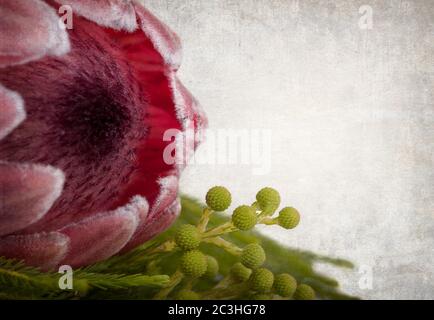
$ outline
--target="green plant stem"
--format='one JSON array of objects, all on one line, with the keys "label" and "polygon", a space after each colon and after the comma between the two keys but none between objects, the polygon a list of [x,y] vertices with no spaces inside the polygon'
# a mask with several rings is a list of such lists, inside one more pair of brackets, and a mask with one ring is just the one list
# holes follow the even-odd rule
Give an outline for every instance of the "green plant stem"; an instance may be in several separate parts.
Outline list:
[{"label": "green plant stem", "polygon": [[276,219],[269,217],[265,217],[259,220],[258,224],[270,225],[274,225],[278,224],[278,221]]},{"label": "green plant stem", "polygon": [[254,202],[253,202],[251,206],[255,211],[255,212],[260,211],[259,203],[256,201]]},{"label": "green plant stem", "polygon": [[240,255],[242,251],[243,250],[232,243],[223,239],[224,238],[219,237],[215,237],[213,238],[208,238],[203,240],[204,242],[212,244],[217,246],[225,250],[229,253],[236,256]]},{"label": "green plant stem", "polygon": [[232,276],[231,275],[227,275],[219,282],[213,287],[213,290],[217,290],[223,288],[225,288],[232,284],[234,281]]},{"label": "green plant stem", "polygon": [[260,220],[266,217],[269,217],[273,215],[274,211],[270,210],[266,208],[267,209],[262,210],[258,215],[258,220]]},{"label": "green plant stem", "polygon": [[162,300],[167,298],[167,297],[173,290],[182,280],[184,276],[182,272],[178,270],[170,277],[169,283],[166,287],[160,290],[154,297],[155,300]]},{"label": "green plant stem", "polygon": [[210,218],[210,217],[213,212],[210,208],[206,207],[203,210],[203,212],[198,224],[197,227],[200,233],[204,233],[209,222]]},{"label": "green plant stem", "polygon": [[149,255],[160,253],[170,252],[171,251],[175,249],[176,245],[175,241],[171,240],[167,240],[157,247],[150,250],[146,253]]},{"label": "green plant stem", "polygon": [[230,233],[239,230],[232,224],[233,223],[229,221],[221,225],[211,229],[207,231],[203,234],[203,239],[205,239],[220,236],[224,234]]}]

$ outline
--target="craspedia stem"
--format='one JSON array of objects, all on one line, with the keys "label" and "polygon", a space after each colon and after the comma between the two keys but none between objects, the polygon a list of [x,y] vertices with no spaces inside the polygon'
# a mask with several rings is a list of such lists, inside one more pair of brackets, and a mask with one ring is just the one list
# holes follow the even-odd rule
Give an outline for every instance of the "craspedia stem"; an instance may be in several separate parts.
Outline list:
[{"label": "craspedia stem", "polygon": [[147,253],[148,255],[155,254],[171,252],[176,246],[176,245],[175,241],[171,240],[167,240],[157,247],[151,250]]},{"label": "craspedia stem", "polygon": [[219,266],[218,261],[213,257],[208,255],[206,256],[207,264],[207,269],[204,275],[204,277],[208,278],[209,279],[214,279],[217,275],[219,271]]},{"label": "craspedia stem", "polygon": [[234,282],[232,277],[230,273],[229,275],[225,276],[222,280],[215,285],[212,290],[215,290],[228,287],[228,286],[233,284]]},{"label": "craspedia stem", "polygon": [[168,296],[173,290],[182,280],[184,276],[182,272],[178,269],[170,278],[169,284],[164,288],[157,293],[154,297],[155,300],[162,300],[167,298]]},{"label": "craspedia stem", "polygon": [[260,220],[259,219],[259,224],[268,225],[274,225],[278,224],[278,223],[277,219],[266,216],[267,217],[265,217]]},{"label": "craspedia stem", "polygon": [[252,270],[244,266],[242,263],[238,262],[231,267],[230,274],[233,279],[238,282],[246,282],[250,277],[252,273]]},{"label": "craspedia stem", "polygon": [[261,210],[260,207],[259,203],[256,201],[254,202],[253,202],[251,206],[255,211],[256,212]]},{"label": "craspedia stem", "polygon": [[243,250],[230,242],[227,241],[220,237],[215,237],[213,238],[208,238],[203,240],[203,241],[217,246],[223,249],[229,253],[236,256],[240,255],[242,251]]},{"label": "craspedia stem", "polygon": [[204,208],[203,211],[202,215],[197,226],[197,228],[200,233],[204,233],[205,232],[209,222],[211,215],[214,212],[209,208]]},{"label": "craspedia stem", "polygon": [[237,231],[237,228],[231,223],[233,222],[226,222],[226,223],[211,229],[205,232],[202,236],[203,239],[219,236],[224,234],[229,233],[236,231]]}]

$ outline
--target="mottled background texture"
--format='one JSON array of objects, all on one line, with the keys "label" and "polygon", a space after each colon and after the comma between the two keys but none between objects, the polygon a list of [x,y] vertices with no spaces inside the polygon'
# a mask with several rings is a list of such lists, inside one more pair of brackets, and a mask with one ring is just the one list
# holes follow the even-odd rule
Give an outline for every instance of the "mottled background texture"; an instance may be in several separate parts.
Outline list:
[{"label": "mottled background texture", "polygon": [[[283,202],[299,209],[302,215],[301,226],[290,233],[273,226],[264,231],[283,243],[330,255],[348,258],[358,265],[354,271],[343,271],[321,265],[317,267],[340,279],[343,290],[370,299],[430,299],[434,298],[434,50],[434,0],[335,1],[317,0],[148,0],[146,5],[177,31],[183,41],[184,55],[181,78],[201,102],[208,114],[211,128],[272,129],[271,171],[264,175],[253,175],[249,165],[193,165],[185,173],[182,184],[183,192],[202,198],[210,185],[223,184],[233,190],[235,203],[251,202],[260,186],[271,185],[281,191]],[[373,29],[361,29],[359,7],[369,4],[373,14]],[[359,285],[363,270],[372,269],[372,289]]]}]

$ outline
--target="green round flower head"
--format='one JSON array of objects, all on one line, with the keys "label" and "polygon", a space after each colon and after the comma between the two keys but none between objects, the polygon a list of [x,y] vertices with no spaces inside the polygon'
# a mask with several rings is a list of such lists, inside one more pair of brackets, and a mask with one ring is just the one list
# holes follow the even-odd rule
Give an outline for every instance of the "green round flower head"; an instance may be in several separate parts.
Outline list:
[{"label": "green round flower head", "polygon": [[282,227],[286,229],[292,229],[296,227],[299,223],[300,221],[300,217],[299,212],[295,209],[291,207],[284,207],[279,213],[278,220],[278,224]]},{"label": "green round flower head", "polygon": [[249,280],[250,284],[250,288],[254,291],[261,293],[265,293],[267,292],[272,288],[274,280],[274,276],[272,272],[267,269],[264,268],[260,268],[253,271],[252,275]]},{"label": "green round flower head", "polygon": [[200,300],[200,298],[199,294],[193,291],[189,290],[182,290],[178,292],[175,297],[175,300]]},{"label": "green round flower head", "polygon": [[264,210],[268,211],[271,213],[275,212],[278,208],[280,204],[280,200],[281,201],[279,192],[272,188],[268,187],[262,189],[256,194],[256,199],[261,209]]},{"label": "green round flower head", "polygon": [[198,278],[202,276],[206,272],[207,268],[207,261],[205,255],[201,252],[197,250],[191,250],[193,251],[188,251],[183,254],[181,258],[181,271],[187,276],[194,278]]},{"label": "green round flower head", "polygon": [[315,298],[315,291],[309,286],[304,284],[300,284],[297,288],[294,294],[294,299],[297,300],[314,300]]},{"label": "green round flower head", "polygon": [[282,297],[284,297],[288,298],[292,297],[297,287],[297,283],[295,279],[291,275],[284,273],[285,274],[280,274],[275,277],[274,285],[273,285],[275,293]]},{"label": "green round flower head", "polygon": [[196,249],[199,245],[201,241],[201,237],[199,232],[196,227],[188,224],[180,226],[175,236],[175,241],[178,246],[182,249],[185,250],[189,250]]},{"label": "green round flower head", "polygon": [[204,276],[211,279],[215,278],[217,275],[219,270],[219,266],[218,262],[214,257],[210,256],[206,256],[207,265],[207,269],[205,274]]},{"label": "green round flower head", "polygon": [[224,187],[220,186],[216,186],[208,190],[206,197],[206,202],[209,208],[210,207],[212,210],[217,211],[223,211],[227,209],[231,204],[232,199],[231,198],[231,193]]},{"label": "green round flower head", "polygon": [[231,269],[231,274],[234,279],[239,282],[243,282],[247,281],[250,277],[252,273],[252,270],[244,266],[242,263],[238,262],[239,263],[234,264]]},{"label": "green round flower head", "polygon": [[235,209],[232,216],[232,222],[237,229],[244,231],[249,230],[253,228],[256,224],[257,222],[257,216],[255,211],[251,206],[243,205]]},{"label": "green round flower head", "polygon": [[260,267],[265,261],[266,257],[265,253],[263,249],[259,244],[254,243],[246,246],[242,251],[240,259],[242,264],[248,268],[254,269]]}]

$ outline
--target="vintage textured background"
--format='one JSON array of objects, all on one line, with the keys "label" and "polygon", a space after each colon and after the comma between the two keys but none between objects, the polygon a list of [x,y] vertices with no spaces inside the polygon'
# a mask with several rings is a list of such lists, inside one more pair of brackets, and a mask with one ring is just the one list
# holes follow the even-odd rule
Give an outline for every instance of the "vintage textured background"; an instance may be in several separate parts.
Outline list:
[{"label": "vintage textured background", "polygon": [[[365,270],[373,269],[373,289],[359,287],[360,272],[335,271],[319,266],[341,279],[343,290],[367,298],[405,299],[434,298],[434,171],[434,2],[430,0],[337,1],[315,0],[148,0],[146,5],[180,34],[184,45],[184,61],[180,76],[202,103],[209,115],[211,128],[266,128],[273,130],[272,167],[268,174],[256,177],[248,165],[191,166],[185,174],[182,185],[183,191],[202,198],[208,187],[214,184],[224,184],[234,192],[237,203],[250,201],[262,185],[272,185],[282,192],[284,202],[298,208],[302,214],[302,225],[293,232],[285,232],[278,228],[271,228],[272,236],[285,243],[323,253],[350,258]],[[359,7],[368,4],[373,8],[373,29],[364,31],[359,26]]]}]

